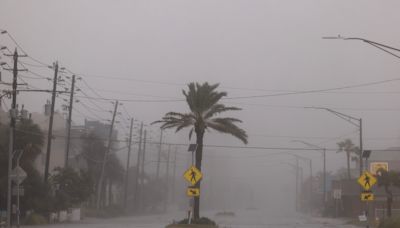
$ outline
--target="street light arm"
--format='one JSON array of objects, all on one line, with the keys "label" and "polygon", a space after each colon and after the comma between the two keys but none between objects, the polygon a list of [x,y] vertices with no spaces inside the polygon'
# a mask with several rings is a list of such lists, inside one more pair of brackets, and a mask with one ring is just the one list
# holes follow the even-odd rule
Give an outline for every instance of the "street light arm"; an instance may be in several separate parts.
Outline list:
[{"label": "street light arm", "polygon": [[[378,45],[374,42],[368,42],[364,41],[367,43],[387,53],[395,57],[400,59],[400,56],[395,54],[394,53],[387,50]],[[394,49],[397,51],[400,51],[396,49]]]},{"label": "street light arm", "polygon": [[320,150],[324,150],[325,149],[321,147],[307,142],[300,140],[292,140],[292,142],[298,142],[306,145],[312,147],[316,148]]},{"label": "street light arm", "polygon": [[[340,118],[348,122],[357,127],[360,127],[359,123],[360,119],[343,113],[333,110],[329,108],[321,107],[306,107],[304,108],[317,109],[325,110],[329,112],[330,112]],[[359,122],[357,123],[359,124],[352,122],[353,121],[351,120]]]},{"label": "street light arm", "polygon": [[362,38],[356,37],[343,37],[339,35],[336,37],[323,37],[323,39],[331,39],[350,40],[358,40],[366,43],[387,53],[400,59],[400,56],[389,51],[383,48],[385,48],[400,52],[400,49],[396,48],[383,44],[373,41]]},{"label": "street light arm", "polygon": [[369,44],[372,45],[372,44],[378,46],[390,49],[395,51],[399,51],[400,53],[400,49],[396,48],[383,44],[373,41],[362,38],[356,37],[351,37],[347,38],[342,38],[345,40],[359,40]]}]

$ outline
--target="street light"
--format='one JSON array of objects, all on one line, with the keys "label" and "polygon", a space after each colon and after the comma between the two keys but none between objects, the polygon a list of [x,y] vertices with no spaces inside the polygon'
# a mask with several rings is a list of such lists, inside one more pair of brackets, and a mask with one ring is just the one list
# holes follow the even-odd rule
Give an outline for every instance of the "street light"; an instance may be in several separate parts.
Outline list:
[{"label": "street light", "polygon": [[330,112],[338,117],[359,128],[359,144],[360,150],[359,157],[360,165],[359,170],[360,176],[362,175],[363,167],[362,153],[363,149],[362,129],[362,118],[358,118],[342,113],[336,111],[329,108],[321,107],[304,107],[307,108],[325,110],[329,112]]},{"label": "street light", "polygon": [[308,146],[313,147],[319,150],[321,150],[323,158],[323,205],[325,210],[326,208],[326,148],[323,148],[319,146],[313,144],[300,140],[292,140],[292,142],[298,142],[304,144]]},{"label": "street light", "polygon": [[400,52],[400,49],[396,48],[383,44],[373,41],[362,38],[356,37],[345,37],[338,35],[339,36],[329,37],[323,37],[323,39],[327,39],[344,40],[356,40],[361,41],[375,47],[395,57],[400,59],[400,56],[390,51],[385,49],[385,48],[396,51]]}]

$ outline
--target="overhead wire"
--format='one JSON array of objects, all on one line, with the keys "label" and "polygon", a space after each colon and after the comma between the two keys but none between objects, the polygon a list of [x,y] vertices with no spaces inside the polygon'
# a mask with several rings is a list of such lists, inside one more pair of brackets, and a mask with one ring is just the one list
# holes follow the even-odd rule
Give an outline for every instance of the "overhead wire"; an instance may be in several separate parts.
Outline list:
[{"label": "overhead wire", "polygon": [[[203,147],[214,148],[237,149],[260,150],[272,150],[283,151],[281,150],[290,151],[319,151],[322,149],[316,148],[294,147],[281,147],[259,146],[238,146],[228,145],[208,144],[204,144]],[[372,151],[376,151],[389,152],[393,151],[396,152],[400,151],[400,149],[389,149],[371,148]],[[164,145],[179,146],[187,146],[190,144],[188,143],[171,143],[163,142],[160,144]],[[145,142],[152,145],[159,145],[160,143],[159,141],[155,140],[149,140]],[[16,131],[23,132],[29,134],[34,134],[39,135],[39,134],[35,132],[18,129],[16,129]],[[119,139],[111,139],[111,141],[116,142],[125,142],[125,143],[129,141],[128,139],[121,140]],[[78,137],[71,137],[71,138],[84,140],[85,139],[91,139],[90,137],[82,136]],[[326,151],[337,151],[337,148],[326,148]],[[56,137],[60,137],[64,138],[68,136],[62,135],[55,135],[57,134],[53,135]],[[109,140],[106,138],[98,138],[98,140]],[[137,143],[140,141],[134,141],[132,143]]]},{"label": "overhead wire", "polygon": [[47,67],[52,65],[50,65],[45,63],[29,55],[28,54],[16,40],[11,34],[8,30],[6,33],[8,36],[19,49],[28,57],[35,62],[42,65]]}]

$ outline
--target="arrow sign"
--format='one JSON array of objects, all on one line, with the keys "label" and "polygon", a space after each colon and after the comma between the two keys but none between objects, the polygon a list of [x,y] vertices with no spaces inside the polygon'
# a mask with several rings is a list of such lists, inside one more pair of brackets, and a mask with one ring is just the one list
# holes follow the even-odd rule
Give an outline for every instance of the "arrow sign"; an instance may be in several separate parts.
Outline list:
[{"label": "arrow sign", "polygon": [[374,194],[371,192],[365,192],[361,193],[361,200],[364,201],[373,201],[374,199]]},{"label": "arrow sign", "polygon": [[14,182],[18,184],[20,184],[26,179],[27,175],[27,173],[19,166],[16,167],[12,170],[11,177]]},{"label": "arrow sign", "polygon": [[189,187],[187,189],[187,196],[192,197],[196,197],[200,196],[200,190],[199,188]]}]

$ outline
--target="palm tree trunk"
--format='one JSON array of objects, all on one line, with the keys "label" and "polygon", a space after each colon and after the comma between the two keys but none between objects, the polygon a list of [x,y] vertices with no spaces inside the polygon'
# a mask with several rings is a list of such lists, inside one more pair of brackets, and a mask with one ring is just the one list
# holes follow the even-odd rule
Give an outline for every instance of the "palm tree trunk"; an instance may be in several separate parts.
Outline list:
[{"label": "palm tree trunk", "polygon": [[[195,167],[201,171],[202,155],[203,148],[203,144],[204,130],[203,131],[199,130],[196,130],[196,134],[197,140],[196,139],[197,146],[195,158]],[[198,220],[200,217],[200,196],[198,197],[194,197],[194,211],[193,215],[195,220]],[[200,189],[200,182],[202,181],[199,181],[195,186],[195,187]]]},{"label": "palm tree trunk", "polygon": [[112,180],[110,177],[108,187],[108,206],[112,205],[113,204],[113,200],[112,195],[113,197],[112,190]]},{"label": "palm tree trunk", "polygon": [[348,152],[346,152],[347,158],[347,166],[348,178],[350,181],[351,177],[350,164],[350,153]]}]

